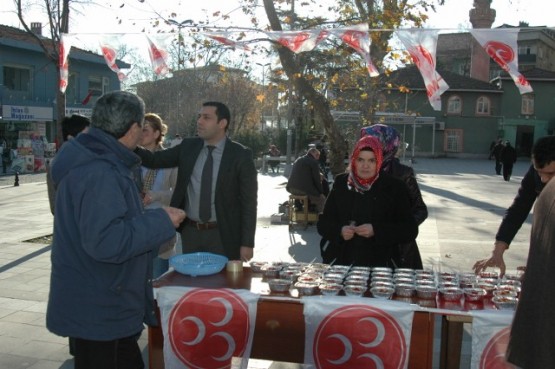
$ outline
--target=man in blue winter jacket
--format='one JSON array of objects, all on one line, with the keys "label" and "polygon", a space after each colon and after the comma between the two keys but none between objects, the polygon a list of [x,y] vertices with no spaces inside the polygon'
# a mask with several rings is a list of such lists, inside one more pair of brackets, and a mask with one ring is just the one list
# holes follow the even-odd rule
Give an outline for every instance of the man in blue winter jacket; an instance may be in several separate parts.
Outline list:
[{"label": "man in blue winter jacket", "polygon": [[145,368],[137,341],[145,323],[155,323],[152,295],[152,257],[158,254],[160,246],[175,237],[175,228],[186,218],[183,210],[169,207],[144,211],[136,180],[140,159],[133,152],[141,138],[145,109],[143,100],[131,93],[117,91],[104,94],[99,98],[93,110],[90,130],[63,145],[52,167],[52,178],[57,188],[53,241],[51,256],[51,281],[46,320],[47,328],[57,335],[75,338],[75,369]]}]

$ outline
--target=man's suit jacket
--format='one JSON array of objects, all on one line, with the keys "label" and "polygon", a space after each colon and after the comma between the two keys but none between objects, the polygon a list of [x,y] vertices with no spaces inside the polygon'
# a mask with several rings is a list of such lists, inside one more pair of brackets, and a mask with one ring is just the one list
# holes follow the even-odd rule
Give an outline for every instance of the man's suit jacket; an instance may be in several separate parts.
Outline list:
[{"label": "man's suit jacket", "polygon": [[[221,161],[216,184],[214,200],[219,231],[227,257],[232,260],[240,259],[240,246],[254,247],[255,234],[257,215],[257,172],[255,168],[251,149],[227,138]],[[187,190],[197,158],[204,145],[204,141],[200,138],[194,137],[184,139],[179,145],[165,150],[152,153],[142,148],[137,148],[135,152],[141,157],[144,166],[152,168],[159,168],[178,167],[177,181],[170,205],[184,210],[187,199]]]}]

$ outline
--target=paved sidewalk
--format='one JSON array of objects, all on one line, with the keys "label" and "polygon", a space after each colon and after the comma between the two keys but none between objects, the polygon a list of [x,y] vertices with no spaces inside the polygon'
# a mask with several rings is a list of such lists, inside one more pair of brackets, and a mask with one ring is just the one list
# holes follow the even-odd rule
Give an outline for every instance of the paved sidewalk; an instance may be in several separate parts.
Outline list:
[{"label": "paved sidewalk", "polygon": [[[73,368],[73,361],[68,353],[67,340],[49,333],[45,327],[45,314],[49,285],[50,263],[50,248],[48,244],[24,242],[31,239],[51,234],[53,221],[48,204],[44,174],[20,175],[20,187],[13,187],[14,176],[0,176],[0,369],[24,369]],[[524,159],[517,162],[511,182],[504,182],[501,176],[494,175],[494,162],[485,160],[441,159],[418,159],[414,166],[430,215],[420,228],[418,241],[426,266],[447,270],[469,271],[476,259],[489,256],[492,248],[494,236],[505,209],[509,206],[529,165]],[[275,225],[270,222],[271,216],[288,197],[285,187],[286,178],[279,174],[260,174],[258,220],[255,255],[255,260],[311,261],[319,257],[319,239],[314,226],[289,232],[287,224]],[[506,254],[506,260],[509,270],[525,264],[527,253],[531,217],[530,216]],[[250,368],[280,368],[286,365],[251,359]],[[463,350],[462,368],[469,368],[469,336],[466,332]],[[146,346],[146,334],[142,334],[141,345]]]}]

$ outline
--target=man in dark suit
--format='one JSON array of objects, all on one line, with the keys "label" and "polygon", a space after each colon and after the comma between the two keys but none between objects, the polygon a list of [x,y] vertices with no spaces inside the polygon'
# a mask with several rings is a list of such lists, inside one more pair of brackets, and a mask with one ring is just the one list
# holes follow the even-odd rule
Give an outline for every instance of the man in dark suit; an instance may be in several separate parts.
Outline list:
[{"label": "man in dark suit", "polygon": [[320,151],[315,148],[310,148],[306,155],[300,157],[294,162],[286,188],[288,192],[294,195],[308,195],[310,203],[314,205],[319,213],[323,211],[325,199],[323,184],[323,175],[320,171],[319,162]]},{"label": "man in dark suit", "polygon": [[[226,134],[231,119],[229,109],[225,104],[218,102],[205,102],[198,115],[197,126],[198,137],[184,138],[180,144],[169,149],[153,153],[140,147],[135,152],[141,157],[144,166],[154,168],[178,167],[177,183],[171,201],[171,206],[186,210],[187,218],[180,229],[183,243],[183,252],[188,253],[201,251],[217,253],[227,256],[231,260],[239,260],[248,261],[253,257],[253,253],[257,214],[257,174],[251,150],[240,144],[229,139]],[[201,195],[202,189],[207,187],[203,174],[205,163],[211,154],[213,163],[209,214],[201,221],[202,206]]]}]

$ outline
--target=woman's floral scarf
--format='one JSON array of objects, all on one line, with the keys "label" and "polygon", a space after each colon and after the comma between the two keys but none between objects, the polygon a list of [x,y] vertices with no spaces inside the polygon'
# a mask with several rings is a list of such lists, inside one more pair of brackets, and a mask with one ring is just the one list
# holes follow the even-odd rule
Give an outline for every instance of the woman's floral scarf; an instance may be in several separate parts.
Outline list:
[{"label": "woman's floral scarf", "polygon": [[397,152],[400,145],[400,136],[397,130],[393,127],[382,124],[375,124],[368,127],[365,127],[361,133],[364,135],[367,135],[375,137],[379,140],[382,145],[383,153],[383,172],[389,172],[391,164]]}]

